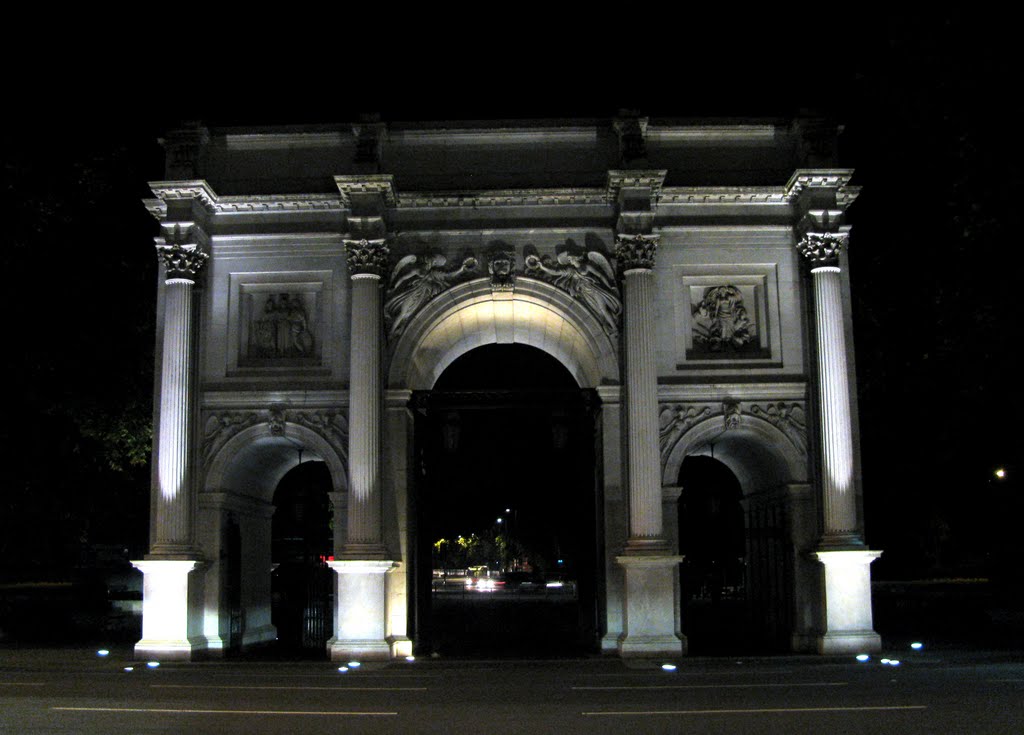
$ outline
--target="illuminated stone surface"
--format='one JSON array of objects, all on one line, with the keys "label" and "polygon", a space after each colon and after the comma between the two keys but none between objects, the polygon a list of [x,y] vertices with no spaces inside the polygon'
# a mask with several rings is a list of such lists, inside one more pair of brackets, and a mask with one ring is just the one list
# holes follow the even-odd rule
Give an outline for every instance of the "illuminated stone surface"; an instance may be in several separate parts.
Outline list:
[{"label": "illuminated stone surface", "polygon": [[[626,116],[606,121],[427,125],[393,124],[247,130],[198,129],[166,136],[169,181],[155,182],[147,207],[162,225],[169,281],[160,284],[157,411],[150,555],[138,565],[145,575],[144,636],[139,649],[188,657],[272,641],[270,533],[275,489],[286,473],[301,462],[321,460],[330,472],[336,585],[331,658],[407,656],[417,644],[412,618],[419,592],[413,561],[417,464],[413,393],[430,390],[449,364],[479,346],[501,344],[536,347],[562,363],[596,407],[594,494],[597,554],[593,648],[625,656],[677,654],[686,649],[679,577],[681,470],[687,457],[714,457],[738,479],[745,527],[780,541],[772,551],[751,551],[750,568],[772,567],[768,608],[758,612],[796,649],[830,651],[871,643],[869,552],[864,549],[845,258],[845,210],[858,196],[849,170],[834,169],[834,128],[803,122],[677,124]],[[821,442],[807,440],[810,426],[821,427]]]}]

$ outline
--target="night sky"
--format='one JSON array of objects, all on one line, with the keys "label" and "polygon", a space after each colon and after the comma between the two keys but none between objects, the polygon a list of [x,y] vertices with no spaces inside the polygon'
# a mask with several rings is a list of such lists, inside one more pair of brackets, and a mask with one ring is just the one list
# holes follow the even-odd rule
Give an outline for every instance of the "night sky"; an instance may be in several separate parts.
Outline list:
[{"label": "night sky", "polygon": [[[849,213],[863,475],[869,544],[887,550],[875,574],[925,574],[940,567],[969,575],[999,550],[995,535],[1021,501],[1022,394],[1017,354],[1022,337],[1021,248],[1015,203],[1023,184],[1015,107],[1022,85],[1018,48],[997,18],[935,17],[873,18],[764,18],[744,29],[695,17],[661,29],[647,17],[634,39],[609,37],[613,17],[602,35],[524,35],[513,42],[438,38],[412,46],[380,38],[393,52],[365,58],[336,38],[343,51],[292,39],[286,47],[257,41],[221,47],[181,28],[162,41],[155,32],[123,47],[90,33],[48,52],[49,64],[13,63],[3,141],[5,234],[2,266],[12,308],[7,324],[8,411],[1,438],[8,459],[0,502],[0,552],[6,576],[25,558],[59,565],[80,538],[144,548],[148,499],[144,427],[151,399],[156,225],[142,207],[147,182],[163,177],[158,136],[185,120],[200,119],[210,126],[345,121],[374,110],[387,120],[613,116],[619,108],[635,108],[652,117],[781,117],[812,109],[842,122],[841,165],[853,167],[864,192]],[[1009,479],[994,482],[992,472],[1002,465]]]}]

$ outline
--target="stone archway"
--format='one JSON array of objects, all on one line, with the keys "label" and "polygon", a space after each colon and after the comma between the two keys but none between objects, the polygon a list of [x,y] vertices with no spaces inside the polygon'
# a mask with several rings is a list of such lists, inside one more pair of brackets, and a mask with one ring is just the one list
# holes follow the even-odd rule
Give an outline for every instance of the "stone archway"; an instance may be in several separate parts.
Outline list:
[{"label": "stone archway", "polygon": [[[229,428],[246,427],[216,441],[217,450],[210,452],[204,488],[198,495],[197,544],[206,561],[201,569],[203,602],[202,629],[207,649],[214,653],[233,647],[247,647],[274,641],[277,633],[271,621],[271,533],[274,493],[282,478],[301,463],[313,460],[325,462],[332,481],[331,501],[335,507],[334,543],[337,550],[344,541],[344,513],[347,485],[343,435],[344,419],[338,411],[296,411],[291,413],[275,408],[268,416],[256,411],[211,416]],[[238,538],[238,559],[230,553],[229,542],[234,533]],[[304,424],[334,428],[321,433]]]},{"label": "stone archway", "polygon": [[494,290],[487,279],[477,279],[453,287],[426,305],[412,320],[391,350],[387,384],[390,389],[426,390],[432,387],[437,378],[452,361],[475,347],[487,344],[524,344],[539,348],[554,357],[566,367],[581,386],[590,388],[618,383],[620,374],[615,345],[595,317],[563,291],[541,281],[520,277],[512,290]]},{"label": "stone archway", "polygon": [[[798,434],[790,435],[761,416],[737,412],[728,423],[724,414],[712,415],[691,426],[666,450],[663,471],[665,486],[679,486],[679,544],[681,553],[689,554],[681,569],[683,625],[695,653],[732,653],[743,650],[775,652],[790,649],[794,635],[803,625],[798,619],[798,597],[806,592],[806,561],[793,551],[809,543],[807,527],[799,520],[808,516],[806,455]],[[727,590],[701,588],[709,574],[707,560],[715,556],[715,549],[694,548],[694,539],[686,537],[687,529],[707,522],[686,516],[699,511],[702,501],[720,494],[736,507],[732,522],[741,523],[742,562],[727,575]]]},{"label": "stone archway", "polygon": [[[583,390],[618,385],[620,377],[616,345],[595,317],[566,293],[542,281],[519,276],[512,290],[495,290],[485,278],[456,285],[424,306],[388,350],[386,409],[383,445],[388,453],[384,465],[385,509],[384,514],[385,536],[389,549],[401,551],[398,573],[388,575],[387,606],[392,656],[411,652],[409,616],[415,617],[417,578],[412,561],[418,542],[409,509],[416,504],[416,489],[409,479],[415,476],[417,448],[415,408],[409,409],[413,391],[430,391],[443,371],[460,357],[483,345],[524,345],[541,350],[562,365]],[[607,417],[596,423],[617,436],[619,418],[617,389],[603,403],[614,408]],[[603,588],[599,602],[594,594],[600,632],[604,632],[605,609],[622,603],[605,600]],[[596,474],[602,478],[609,464],[618,472],[618,456],[603,457],[597,451]],[[611,563],[602,552],[596,575],[603,580]],[[602,521],[598,512],[595,524]]]}]

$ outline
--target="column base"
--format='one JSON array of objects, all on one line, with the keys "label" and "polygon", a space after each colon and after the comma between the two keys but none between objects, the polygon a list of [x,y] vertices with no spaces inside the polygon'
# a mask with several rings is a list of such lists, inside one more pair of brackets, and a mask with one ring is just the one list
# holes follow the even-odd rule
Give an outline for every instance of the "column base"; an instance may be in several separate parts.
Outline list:
[{"label": "column base", "polygon": [[883,552],[863,549],[845,550],[820,550],[812,554],[822,565],[824,596],[824,631],[816,637],[816,648],[820,654],[878,652],[881,648],[881,639],[873,629],[871,602],[870,564]]},{"label": "column base", "polygon": [[879,652],[882,647],[880,636],[872,630],[864,631],[849,631],[838,633],[827,633],[817,638],[816,642],[817,652],[822,655],[856,653],[872,653]]},{"label": "column base", "polygon": [[190,576],[202,563],[199,559],[148,559],[131,563],[143,573],[143,622],[142,639],[135,644],[135,657],[165,660],[191,660],[208,646],[202,630],[202,585],[198,575]]},{"label": "column base", "polygon": [[389,645],[392,658],[405,658],[413,655],[413,641],[406,636],[390,636],[386,639]]},{"label": "column base", "polygon": [[327,648],[332,661],[359,659],[391,659],[393,646],[386,636],[386,585],[385,574],[396,566],[396,562],[389,560],[365,559],[343,559],[327,563],[337,574],[335,607],[334,636],[328,641]]},{"label": "column base", "polygon": [[627,555],[615,558],[625,572],[623,630],[617,642],[618,654],[623,657],[637,657],[680,656],[685,654],[686,648],[685,638],[678,632],[678,587],[677,583],[678,565],[682,560],[682,556],[662,554]]}]

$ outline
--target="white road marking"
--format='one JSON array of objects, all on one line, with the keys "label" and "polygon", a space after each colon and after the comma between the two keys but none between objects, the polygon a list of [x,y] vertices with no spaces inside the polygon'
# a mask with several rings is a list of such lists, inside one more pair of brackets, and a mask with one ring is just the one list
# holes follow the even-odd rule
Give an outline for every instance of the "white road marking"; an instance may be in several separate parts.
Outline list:
[{"label": "white road marking", "polygon": [[398,712],[342,711],[288,711],[266,710],[233,710],[199,709],[147,708],[115,708],[93,707],[51,707],[55,711],[110,713],[151,713],[174,714],[222,714],[255,715],[334,716],[397,716]]},{"label": "white road marking", "polygon": [[397,686],[389,687],[379,686],[297,686],[275,685],[214,685],[170,684],[152,684],[149,688],[180,689],[205,689],[232,690],[294,690],[307,691],[311,690],[326,691],[426,691],[428,687],[419,687]]},{"label": "white road marking", "polygon": [[24,682],[0,682],[0,686],[44,686],[44,683]]},{"label": "white road marking", "polygon": [[736,689],[769,688],[812,687],[831,687],[846,686],[848,682],[814,682],[808,683],[766,684],[762,683],[737,684],[677,685],[643,685],[601,686],[575,686],[570,689],[583,691],[592,690],[653,690],[704,689]]},{"label": "white road marking", "polygon": [[874,706],[840,707],[788,708],[714,709],[639,711],[616,711],[582,712],[582,716],[636,716],[659,715],[692,715],[790,713],[835,712],[889,711],[908,710],[922,710],[928,707],[923,705],[908,705],[906,706]]}]

